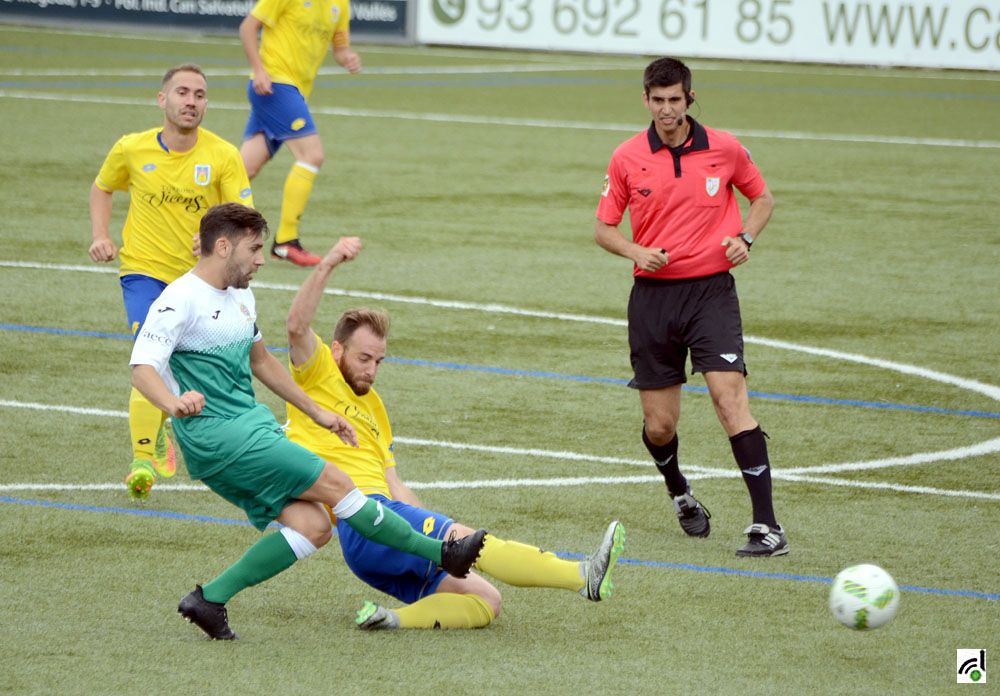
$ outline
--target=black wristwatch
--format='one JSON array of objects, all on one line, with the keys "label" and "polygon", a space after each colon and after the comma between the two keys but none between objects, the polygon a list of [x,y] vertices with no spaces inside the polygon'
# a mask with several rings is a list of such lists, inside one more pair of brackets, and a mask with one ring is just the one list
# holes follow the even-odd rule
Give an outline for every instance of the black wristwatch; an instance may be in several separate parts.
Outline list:
[{"label": "black wristwatch", "polygon": [[754,241],[754,238],[744,231],[744,232],[739,233],[738,237],[745,243],[748,249],[751,247]]}]

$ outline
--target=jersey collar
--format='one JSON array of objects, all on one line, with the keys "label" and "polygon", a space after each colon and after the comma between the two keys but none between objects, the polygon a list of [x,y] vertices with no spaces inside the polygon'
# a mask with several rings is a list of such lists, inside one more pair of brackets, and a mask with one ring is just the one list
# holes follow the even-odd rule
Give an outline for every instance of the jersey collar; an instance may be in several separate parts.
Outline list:
[{"label": "jersey collar", "polygon": [[678,148],[672,148],[661,141],[655,127],[655,123],[651,122],[647,132],[647,137],[651,152],[655,153],[662,149],[666,148],[678,156],[690,152],[705,150],[709,149],[709,145],[707,133],[704,127],[691,117],[686,116],[691,128],[688,140]]},{"label": "jersey collar", "polygon": [[655,153],[662,149],[668,150],[672,157],[674,168],[674,178],[680,178],[682,174],[681,161],[681,156],[692,152],[703,151],[710,149],[706,129],[691,117],[687,116],[691,128],[689,139],[679,147],[671,147],[662,142],[655,128],[655,123],[652,121],[647,132],[647,136],[651,152]]}]

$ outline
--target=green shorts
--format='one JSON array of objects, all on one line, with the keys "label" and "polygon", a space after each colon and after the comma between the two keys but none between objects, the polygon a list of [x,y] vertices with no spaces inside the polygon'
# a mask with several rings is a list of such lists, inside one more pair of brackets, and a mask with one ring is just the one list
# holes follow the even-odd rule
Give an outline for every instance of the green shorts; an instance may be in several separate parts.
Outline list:
[{"label": "green shorts", "polygon": [[212,490],[223,498],[244,510],[251,523],[262,532],[293,501],[316,482],[326,464],[321,458],[297,444],[290,441],[281,433],[269,433],[239,456],[237,460],[202,480]]}]

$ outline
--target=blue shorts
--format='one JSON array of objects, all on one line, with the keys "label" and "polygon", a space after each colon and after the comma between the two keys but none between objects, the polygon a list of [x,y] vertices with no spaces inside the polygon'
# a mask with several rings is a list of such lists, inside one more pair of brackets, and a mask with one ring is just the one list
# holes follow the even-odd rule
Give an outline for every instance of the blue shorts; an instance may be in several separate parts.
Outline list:
[{"label": "blue shorts", "polygon": [[[344,558],[355,575],[367,584],[408,604],[434,593],[447,574],[432,562],[417,556],[381,545],[365,538],[352,529],[345,520],[338,520],[337,529]],[[447,531],[453,523],[452,518],[376,494],[370,497],[403,517],[417,531],[432,538],[443,540]]]},{"label": "blue shorts", "polygon": [[133,338],[137,336],[145,320],[151,305],[160,295],[166,287],[167,283],[151,277],[139,274],[130,274],[119,277],[122,289],[127,321]]},{"label": "blue shorts", "polygon": [[284,141],[315,134],[317,130],[305,99],[296,86],[279,83],[272,83],[272,95],[259,95],[254,91],[252,80],[248,84],[247,93],[251,110],[243,136],[244,142],[259,133],[264,134],[269,153],[273,156]]}]

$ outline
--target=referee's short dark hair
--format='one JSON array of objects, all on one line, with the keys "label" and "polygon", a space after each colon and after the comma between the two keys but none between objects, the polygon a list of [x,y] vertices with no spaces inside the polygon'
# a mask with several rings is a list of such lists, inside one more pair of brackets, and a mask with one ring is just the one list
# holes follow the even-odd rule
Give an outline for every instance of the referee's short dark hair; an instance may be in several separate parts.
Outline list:
[{"label": "referee's short dark hair", "polygon": [[212,206],[201,219],[199,231],[202,255],[208,256],[213,253],[215,242],[221,237],[225,237],[235,244],[239,242],[241,238],[259,234],[266,238],[268,231],[267,222],[261,213],[254,209],[239,203],[229,202]]},{"label": "referee's short dark hair", "polygon": [[644,92],[648,95],[652,87],[667,87],[677,84],[681,84],[685,95],[689,95],[691,91],[692,81],[691,71],[684,63],[677,59],[670,57],[662,57],[652,62],[646,67],[643,80]]}]

